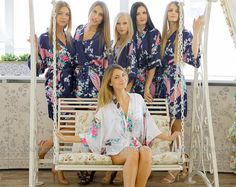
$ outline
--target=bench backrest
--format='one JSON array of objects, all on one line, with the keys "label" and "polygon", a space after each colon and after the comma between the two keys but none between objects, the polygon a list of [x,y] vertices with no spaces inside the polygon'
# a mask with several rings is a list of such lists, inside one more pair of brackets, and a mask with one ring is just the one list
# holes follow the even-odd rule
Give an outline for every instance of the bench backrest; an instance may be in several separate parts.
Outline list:
[{"label": "bench backrest", "polygon": [[[90,123],[96,110],[97,99],[93,98],[60,98],[58,108],[58,128],[63,134],[68,135],[75,135],[79,133],[86,132],[88,131]],[[156,98],[151,103],[146,102],[147,107],[161,131],[165,133],[170,133],[169,126],[169,115],[168,104],[166,99],[162,99]],[[152,150],[154,154],[169,151],[169,142],[165,141],[161,141],[160,139],[155,139],[152,144]],[[59,145],[60,153],[67,152],[82,152],[87,150],[81,149],[85,146],[81,146],[81,144],[64,143]]]}]

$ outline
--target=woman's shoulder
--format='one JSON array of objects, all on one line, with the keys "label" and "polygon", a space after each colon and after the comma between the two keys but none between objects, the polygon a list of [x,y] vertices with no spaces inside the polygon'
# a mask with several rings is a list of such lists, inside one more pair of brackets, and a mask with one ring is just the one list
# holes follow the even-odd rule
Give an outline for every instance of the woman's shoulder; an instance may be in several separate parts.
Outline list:
[{"label": "woman's shoulder", "polygon": [[39,41],[38,39],[40,47],[46,48],[49,47],[49,33],[48,32],[44,32],[46,33],[42,33],[39,37]]},{"label": "woman's shoulder", "polygon": [[82,24],[78,26],[75,31],[75,36],[77,34],[81,34],[81,31],[82,33],[85,27],[86,26]]},{"label": "woman's shoulder", "polygon": [[104,106],[98,108],[96,112],[96,117],[101,119],[105,117],[105,118],[109,116],[110,116],[110,115],[112,111],[111,109],[113,104],[113,101],[110,102]]},{"label": "woman's shoulder", "polygon": [[[136,101],[138,102],[144,102],[144,100],[142,96],[140,94],[136,93],[129,93],[130,97]],[[142,103],[140,103],[140,104],[141,104]]]},{"label": "woman's shoulder", "polygon": [[160,31],[156,28],[155,27],[153,28],[150,30],[149,29],[149,33],[153,34],[151,35],[156,35],[160,34]]},{"label": "woman's shoulder", "polygon": [[77,30],[81,30],[86,26],[82,24],[78,26],[77,25],[76,32]]},{"label": "woman's shoulder", "polygon": [[183,37],[186,38],[190,38],[188,37],[192,38],[192,32],[184,28],[183,31]]},{"label": "woman's shoulder", "polygon": [[39,37],[39,40],[48,40],[49,38],[49,32],[44,32],[46,33],[42,33]]}]

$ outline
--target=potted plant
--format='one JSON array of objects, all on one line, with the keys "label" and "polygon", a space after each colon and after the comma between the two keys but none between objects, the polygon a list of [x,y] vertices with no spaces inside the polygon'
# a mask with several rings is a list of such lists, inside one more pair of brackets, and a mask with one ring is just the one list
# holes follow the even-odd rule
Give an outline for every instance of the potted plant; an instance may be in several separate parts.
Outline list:
[{"label": "potted plant", "polygon": [[29,56],[29,54],[22,54],[18,56],[14,54],[4,54],[6,55],[1,55],[0,66],[0,75],[5,76],[21,76],[19,75],[25,76],[30,75],[30,71],[27,64],[27,60]]}]

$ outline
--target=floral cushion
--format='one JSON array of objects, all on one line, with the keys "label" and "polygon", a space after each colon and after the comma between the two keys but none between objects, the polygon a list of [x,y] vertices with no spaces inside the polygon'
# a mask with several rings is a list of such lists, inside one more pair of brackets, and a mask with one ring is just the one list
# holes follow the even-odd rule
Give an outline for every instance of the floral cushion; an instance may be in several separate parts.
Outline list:
[{"label": "floral cushion", "polygon": [[78,134],[88,132],[92,119],[93,120],[95,112],[93,111],[78,111],[76,114],[75,121],[76,119],[76,125],[75,123],[76,129],[75,129],[76,131],[77,136]]},{"label": "floral cushion", "polygon": [[[59,164],[84,165],[112,165],[112,161],[110,157],[108,156],[98,154],[94,153],[64,153],[59,155]],[[158,154],[152,156],[152,164],[156,165],[171,164],[177,164],[179,160],[178,161],[179,156],[180,155],[175,152],[168,152],[164,153]]]},{"label": "floral cushion", "polygon": [[152,163],[153,165],[157,165],[178,164],[180,156],[178,153],[174,152],[167,152],[158,154],[152,156]]},{"label": "floral cushion", "polygon": [[[88,132],[92,119],[93,121],[94,115],[94,111],[79,111],[75,113],[77,114],[76,115],[75,120],[76,121],[75,126],[75,135],[80,135],[78,134],[83,133]],[[81,143],[74,143],[72,148],[72,152],[74,153],[89,152],[88,147],[86,147]]]},{"label": "floral cushion", "polygon": [[94,153],[62,153],[64,154],[59,154],[59,163],[62,164],[70,164],[87,165],[111,165],[112,163],[111,157]]},{"label": "floral cushion", "polygon": [[[165,141],[158,138],[155,138],[151,143],[152,154],[154,155],[162,153],[165,153],[170,151],[170,146],[171,142],[169,141]],[[165,134],[169,135],[171,134],[169,126],[169,118],[168,118],[165,116],[161,116],[153,115],[153,118],[161,132],[165,133]]]}]

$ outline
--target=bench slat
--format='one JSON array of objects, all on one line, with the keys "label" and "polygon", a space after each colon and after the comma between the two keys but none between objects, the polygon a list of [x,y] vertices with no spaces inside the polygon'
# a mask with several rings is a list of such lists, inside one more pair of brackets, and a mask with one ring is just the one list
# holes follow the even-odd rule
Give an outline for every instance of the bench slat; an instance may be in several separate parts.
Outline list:
[{"label": "bench slat", "polygon": [[[66,165],[56,164],[55,169],[58,170],[78,170],[85,171],[83,170],[96,171],[122,171],[123,169],[123,165]],[[180,165],[152,165],[152,171],[162,171],[177,170],[181,170],[184,168]]]}]

